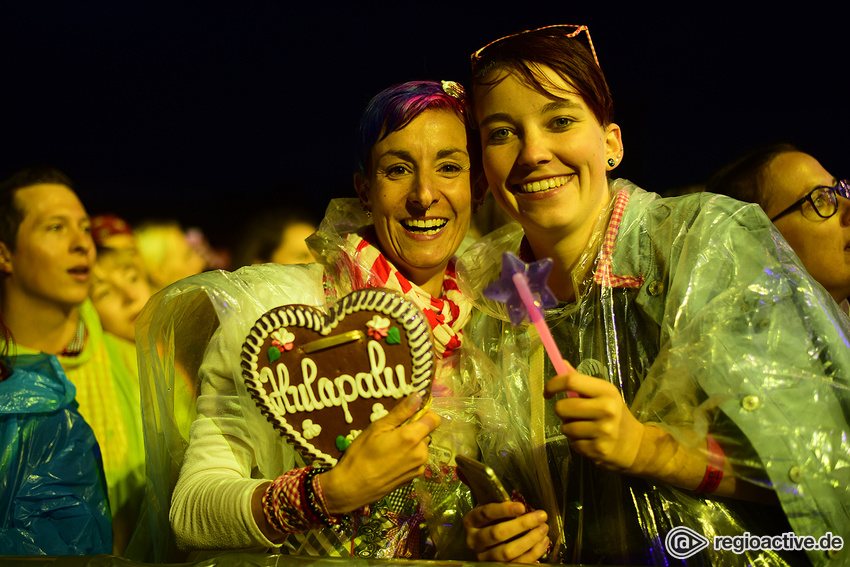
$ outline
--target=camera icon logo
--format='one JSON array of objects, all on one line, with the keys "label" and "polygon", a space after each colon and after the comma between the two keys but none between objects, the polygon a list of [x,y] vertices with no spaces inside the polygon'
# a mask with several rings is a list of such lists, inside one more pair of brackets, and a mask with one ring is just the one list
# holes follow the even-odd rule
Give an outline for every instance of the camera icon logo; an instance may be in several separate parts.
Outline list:
[{"label": "camera icon logo", "polygon": [[665,543],[668,555],[678,559],[685,559],[694,555],[704,549],[710,544],[709,540],[702,535],[687,527],[683,526],[679,526],[672,529],[665,537]]}]

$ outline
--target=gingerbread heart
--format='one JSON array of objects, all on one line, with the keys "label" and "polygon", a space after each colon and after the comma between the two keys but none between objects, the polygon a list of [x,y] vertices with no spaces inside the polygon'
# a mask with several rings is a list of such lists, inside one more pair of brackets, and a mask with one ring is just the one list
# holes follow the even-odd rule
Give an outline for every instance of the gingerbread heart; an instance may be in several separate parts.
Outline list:
[{"label": "gingerbread heart", "polygon": [[334,466],[349,444],[373,421],[385,415],[410,393],[421,392],[424,399],[429,395],[434,366],[434,358],[429,326],[422,312],[399,294],[382,289],[369,289],[352,292],[331,307],[326,316],[312,306],[286,305],[271,310],[258,319],[243,345],[242,356],[243,377],[249,391],[260,410],[281,434],[315,465]]}]

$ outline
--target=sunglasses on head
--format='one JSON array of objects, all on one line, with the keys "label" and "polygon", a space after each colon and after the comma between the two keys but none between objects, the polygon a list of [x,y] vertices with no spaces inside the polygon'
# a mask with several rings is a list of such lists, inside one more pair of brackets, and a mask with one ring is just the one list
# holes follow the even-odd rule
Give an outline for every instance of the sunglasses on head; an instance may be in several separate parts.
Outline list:
[{"label": "sunglasses on head", "polygon": [[[586,37],[586,44],[589,48],[598,67],[599,61],[587,26],[583,25],[570,25],[562,24],[546,26],[532,30],[527,30],[503,37],[491,42],[474,52],[471,56],[471,62],[474,69],[483,56],[484,52],[490,48],[499,44],[509,39],[526,34],[540,32],[545,30],[564,31],[564,37],[581,39]],[[581,36],[583,31],[585,36]]]}]

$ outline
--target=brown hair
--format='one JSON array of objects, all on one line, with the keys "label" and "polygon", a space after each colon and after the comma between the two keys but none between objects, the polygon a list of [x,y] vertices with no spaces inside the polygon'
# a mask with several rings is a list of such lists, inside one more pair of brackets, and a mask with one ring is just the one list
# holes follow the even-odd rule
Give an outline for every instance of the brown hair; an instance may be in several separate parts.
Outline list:
[{"label": "brown hair", "polygon": [[758,204],[763,210],[767,210],[769,204],[770,196],[765,185],[765,179],[768,168],[775,158],[782,154],[801,151],[790,143],[778,143],[756,149],[734,160],[714,173],[706,185],[706,191],[726,195],[745,202]]},{"label": "brown hair", "polygon": [[551,98],[560,98],[541,83],[540,66],[548,66],[576,90],[603,127],[612,123],[614,119],[613,100],[606,80],[589,46],[582,40],[585,36],[568,37],[565,28],[555,26],[523,33],[500,40],[486,47],[473,62],[471,81],[473,94],[472,105],[479,87],[497,85],[502,79],[487,79],[497,70],[504,69],[515,74],[530,87],[545,96]]},{"label": "brown hair", "polygon": [[23,211],[19,210],[15,200],[15,196],[19,190],[35,185],[44,184],[56,184],[63,185],[73,190],[73,185],[68,177],[60,170],[50,165],[40,164],[25,167],[14,172],[0,183],[0,241],[6,244],[10,251],[15,251],[17,231],[23,219]]}]

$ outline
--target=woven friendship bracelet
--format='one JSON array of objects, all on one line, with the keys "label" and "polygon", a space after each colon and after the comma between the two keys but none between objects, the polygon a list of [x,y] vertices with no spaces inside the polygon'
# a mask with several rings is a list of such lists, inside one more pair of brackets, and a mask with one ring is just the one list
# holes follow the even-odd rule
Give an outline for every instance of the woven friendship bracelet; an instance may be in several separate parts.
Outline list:
[{"label": "woven friendship bracelet", "polygon": [[274,510],[273,499],[273,483],[266,488],[262,498],[262,507],[264,515],[268,523],[278,531],[281,532],[286,532],[278,520]]},{"label": "woven friendship bracelet", "polygon": [[707,435],[707,446],[708,458],[704,477],[700,485],[696,488],[696,492],[703,493],[713,493],[719,486],[723,477],[723,471],[725,467],[725,454],[722,449],[712,436]]},{"label": "woven friendship bracelet", "polygon": [[[283,533],[296,533],[322,526],[322,522],[317,520],[310,512],[307,501],[304,497],[304,486],[306,478],[311,471],[310,467],[291,470],[285,473],[273,481],[266,490],[263,499],[263,511],[270,524]],[[322,471],[316,471],[311,477]]]}]

